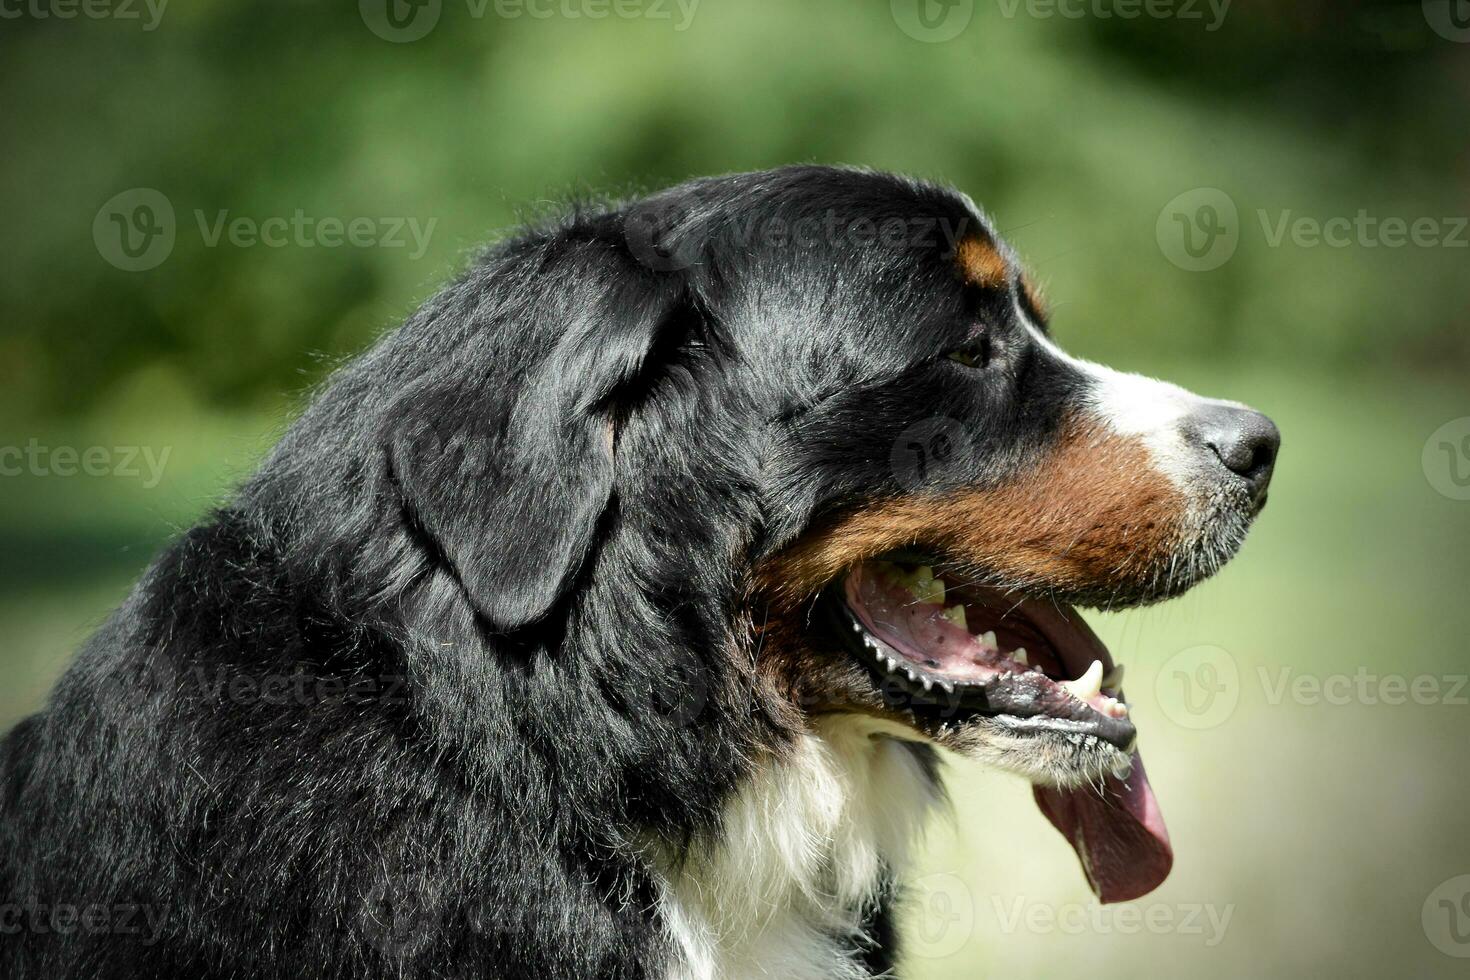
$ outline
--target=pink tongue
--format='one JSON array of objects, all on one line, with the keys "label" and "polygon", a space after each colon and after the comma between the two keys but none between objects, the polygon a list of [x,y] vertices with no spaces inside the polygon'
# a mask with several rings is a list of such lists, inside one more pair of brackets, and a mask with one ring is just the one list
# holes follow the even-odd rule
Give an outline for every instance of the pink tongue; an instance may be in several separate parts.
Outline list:
[{"label": "pink tongue", "polygon": [[1036,786],[1033,793],[1042,811],[1075,848],[1093,890],[1104,903],[1130,901],[1149,893],[1166,878],[1172,866],[1173,856],[1169,838],[1155,797],[1149,785],[1139,754],[1132,755],[1132,771],[1125,781],[1108,776],[1101,792],[1090,786],[1069,790]]}]

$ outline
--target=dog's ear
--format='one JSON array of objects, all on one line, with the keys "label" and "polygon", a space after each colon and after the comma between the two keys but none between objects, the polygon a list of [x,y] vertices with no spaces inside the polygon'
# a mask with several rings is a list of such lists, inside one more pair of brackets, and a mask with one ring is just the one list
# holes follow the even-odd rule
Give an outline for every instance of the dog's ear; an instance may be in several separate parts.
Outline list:
[{"label": "dog's ear", "polygon": [[[472,309],[465,321],[448,327],[454,339],[448,360],[395,407],[388,456],[407,519],[421,539],[452,571],[478,614],[497,633],[517,629],[542,619],[568,590],[591,550],[613,492],[619,416],[634,387],[652,368],[650,356],[666,332],[685,329],[686,294],[678,277],[652,272],[610,246],[585,243],[550,254],[522,258],[490,272],[490,281],[467,281],[456,288],[479,292],[461,307]],[[456,304],[451,296],[438,315],[451,319]]]}]

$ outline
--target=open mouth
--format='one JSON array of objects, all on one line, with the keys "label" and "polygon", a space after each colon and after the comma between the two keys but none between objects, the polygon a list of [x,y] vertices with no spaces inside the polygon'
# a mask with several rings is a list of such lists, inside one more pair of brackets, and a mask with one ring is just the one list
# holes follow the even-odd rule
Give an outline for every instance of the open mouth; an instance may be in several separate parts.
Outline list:
[{"label": "open mouth", "polygon": [[872,669],[886,698],[930,719],[950,720],[979,713],[1001,719],[1014,731],[1043,730],[1095,737],[1126,753],[1131,752],[1137,735],[1121,696],[1122,668],[1114,665],[1108,651],[1073,608],[1044,600],[1012,595],[969,582],[940,566],[896,559],[867,561],[850,570],[843,587],[843,607],[858,656]]},{"label": "open mouth", "polygon": [[1036,755],[1052,761],[1069,750],[1088,762],[1080,768],[1058,769],[1033,787],[1040,809],[1076,849],[1090,883],[1103,901],[1126,901],[1148,893],[1166,877],[1173,861],[1168,835],[1136,749],[1137,733],[1121,690],[1123,671],[1074,608],[1039,597],[1014,595],[967,580],[956,566],[903,553],[864,562],[850,569],[835,591],[836,626],[857,659],[867,667],[887,706],[910,716],[918,727],[941,737],[977,722],[1013,742],[1035,743]]}]

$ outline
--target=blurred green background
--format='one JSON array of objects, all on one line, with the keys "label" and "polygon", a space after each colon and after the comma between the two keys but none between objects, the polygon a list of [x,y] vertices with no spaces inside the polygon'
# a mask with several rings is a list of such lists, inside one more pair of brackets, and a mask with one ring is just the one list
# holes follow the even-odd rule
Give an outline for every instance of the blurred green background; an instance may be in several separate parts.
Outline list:
[{"label": "blurred green background", "polygon": [[848,0],[437,0],[319,4],[236,0],[99,7],[110,15],[63,17],[59,0],[29,0],[0,20],[0,248],[0,729],[37,707],[74,648],[120,598],[157,547],[236,484],[326,371],[413,309],[483,241],[568,195],[639,192],[690,176],[803,161],[856,163],[950,181],[982,203],[1048,286],[1060,339],[1078,353],[1252,403],[1277,418],[1285,444],[1271,503],[1238,562],[1188,597],[1158,609],[1094,618],[1128,670],[1146,758],[1179,854],[1172,879],[1124,915],[1092,905],[1070,850],[1040,818],[1021,783],[955,763],[956,825],[935,831],[919,881],[908,976],[920,980],[982,976],[1464,976],[1469,944],[1470,846],[1470,690],[1461,689],[1470,630],[1470,322],[1465,215],[1470,214],[1470,0],[1408,2],[1205,0]]}]

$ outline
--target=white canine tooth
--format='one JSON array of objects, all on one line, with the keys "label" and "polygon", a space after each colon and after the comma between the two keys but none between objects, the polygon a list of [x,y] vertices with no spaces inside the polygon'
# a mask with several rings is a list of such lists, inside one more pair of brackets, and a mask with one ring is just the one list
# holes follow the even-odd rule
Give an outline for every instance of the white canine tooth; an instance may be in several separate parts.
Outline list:
[{"label": "white canine tooth", "polygon": [[998,649],[998,643],[994,631],[988,631],[978,637],[981,644],[991,649]]},{"label": "white canine tooth", "polygon": [[1023,647],[1014,651],[1011,655],[1011,659],[1024,666],[1029,666],[1027,650]]},{"label": "white canine tooth", "polygon": [[918,674],[911,668],[906,668],[905,671],[908,677],[911,682],[918,682]]},{"label": "white canine tooth", "polygon": [[924,677],[922,680],[923,689],[927,692],[931,691],[933,686],[933,682],[929,677]]},{"label": "white canine tooth", "polygon": [[1073,680],[1062,682],[1061,686],[1078,699],[1085,701],[1100,694],[1100,687],[1103,669],[1100,661],[1094,660],[1082,677]]},{"label": "white canine tooth", "polygon": [[940,683],[941,687],[947,692],[952,694],[955,690],[955,685],[951,682],[942,680]]}]

